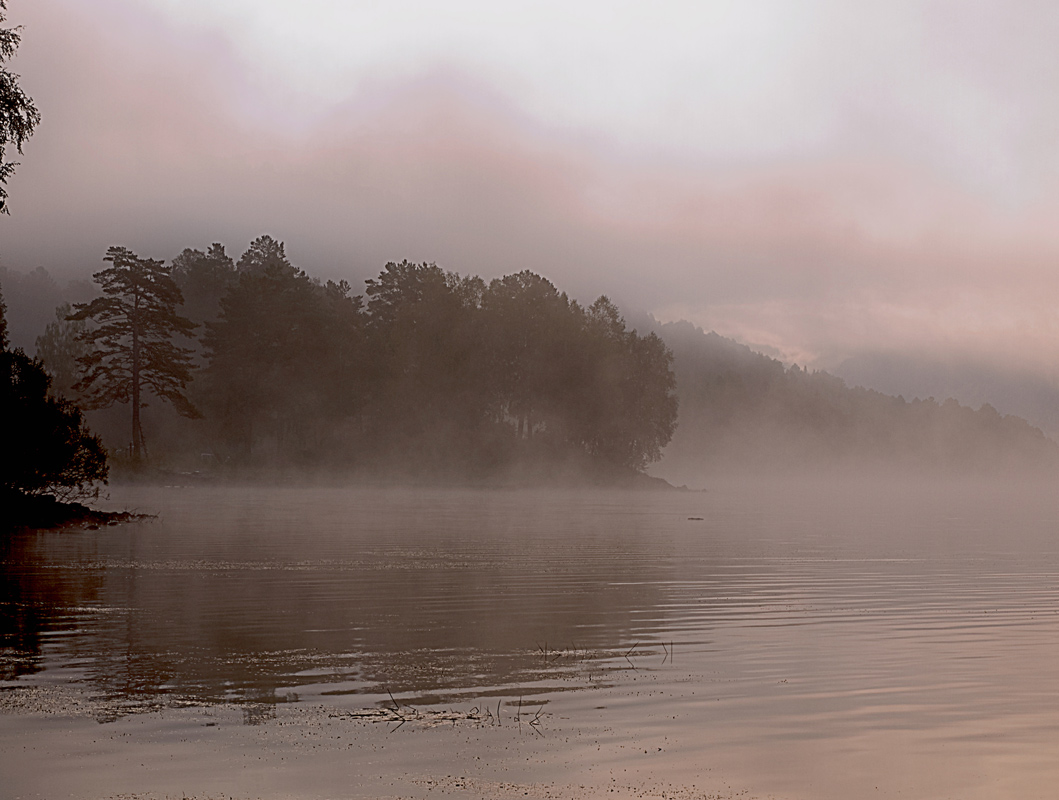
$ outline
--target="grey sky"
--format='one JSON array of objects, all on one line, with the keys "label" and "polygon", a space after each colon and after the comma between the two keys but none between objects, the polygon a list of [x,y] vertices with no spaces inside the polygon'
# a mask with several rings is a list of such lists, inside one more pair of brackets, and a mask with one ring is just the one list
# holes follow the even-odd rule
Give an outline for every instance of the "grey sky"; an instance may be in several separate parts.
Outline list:
[{"label": "grey sky", "polygon": [[236,254],[263,231],[285,240],[293,260],[314,274],[359,278],[374,274],[388,259],[412,258],[486,276],[531,268],[587,299],[603,291],[666,319],[684,317],[804,363],[828,366],[857,349],[885,346],[977,351],[998,359],[1020,358],[1047,372],[1059,359],[1059,225],[1059,60],[1052,55],[1059,30],[1059,8],[1049,3],[953,2],[471,3],[185,0],[11,0],[10,19],[26,26],[17,68],[45,116],[11,184],[13,217],[0,219],[0,260],[16,270],[42,265],[63,275],[96,270],[107,246],[120,243],[157,258],[222,240]]}]

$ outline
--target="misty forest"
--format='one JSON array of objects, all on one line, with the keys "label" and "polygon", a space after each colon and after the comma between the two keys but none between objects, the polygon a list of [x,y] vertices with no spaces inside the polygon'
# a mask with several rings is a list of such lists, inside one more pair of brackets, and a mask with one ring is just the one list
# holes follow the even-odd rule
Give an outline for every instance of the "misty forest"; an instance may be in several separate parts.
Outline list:
[{"label": "misty forest", "polygon": [[625,800],[1053,797],[1059,778],[1059,443],[1057,168],[1054,53],[1059,16],[998,2],[877,4],[759,3],[362,4],[311,0],[11,0],[0,0],[0,796],[86,800],[377,800],[381,798]]},{"label": "misty forest", "polygon": [[[630,330],[618,308],[605,295],[584,306],[529,270],[490,280],[446,271],[431,263],[391,262],[356,295],[348,283],[315,279],[288,261],[283,243],[263,234],[235,261],[221,244],[183,251],[167,263],[112,246],[94,277],[96,298],[58,306],[36,341],[36,362],[50,378],[54,400],[84,410],[118,470],[164,469],[194,474],[246,474],[268,470],[337,470],[353,475],[488,483],[627,480],[663,457],[673,476],[721,470],[777,472],[799,468],[832,469],[851,464],[973,471],[1057,464],[1059,447],[1024,419],[999,413],[987,403],[976,411],[951,399],[906,399],[848,386],[835,376],[784,364],[688,323],[659,324],[648,316],[639,330]],[[45,271],[5,274],[28,309],[62,294]]]},{"label": "misty forest", "polygon": [[366,301],[344,282],[314,280],[287,261],[283,244],[263,235],[235,263],[218,243],[205,252],[187,249],[166,265],[115,246],[105,257],[110,266],[95,275],[103,294],[89,302],[62,307],[37,340],[37,353],[59,396],[74,398],[84,409],[116,409],[99,419],[118,464],[192,465],[210,471],[266,466],[347,468],[375,473],[488,478],[522,468],[538,472],[565,464],[601,475],[633,474],[656,460],[672,435],[678,414],[671,354],[657,334],[628,331],[618,309],[604,296],[584,308],[537,274],[524,272],[492,280],[459,276],[431,264],[391,263],[365,286]]}]

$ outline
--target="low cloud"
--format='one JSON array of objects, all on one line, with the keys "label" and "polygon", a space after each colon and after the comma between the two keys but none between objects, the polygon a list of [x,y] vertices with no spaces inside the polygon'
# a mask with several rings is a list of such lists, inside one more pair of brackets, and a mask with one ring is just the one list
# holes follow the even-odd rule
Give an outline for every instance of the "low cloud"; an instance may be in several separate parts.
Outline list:
[{"label": "low cloud", "polygon": [[823,153],[800,157],[715,162],[624,149],[605,136],[545,126],[484,81],[443,65],[414,77],[361,83],[346,101],[325,111],[304,103],[288,88],[257,84],[221,38],[199,31],[177,31],[117,0],[87,6],[67,0],[48,0],[11,18],[27,25],[17,67],[45,117],[10,185],[13,215],[0,221],[3,265],[25,271],[41,264],[64,279],[99,269],[105,248],[118,243],[150,256],[170,258],[184,247],[224,242],[235,255],[256,235],[266,232],[285,241],[292,260],[315,275],[359,280],[374,275],[387,260],[410,258],[489,277],[523,269],[536,270],[585,301],[601,293],[667,320],[683,317],[801,363],[829,367],[861,349],[923,349],[938,352],[969,351],[1040,366],[1059,362],[1059,330],[1053,310],[1059,284],[1058,198],[1043,190],[1016,207],[990,199],[939,167],[891,154]]}]

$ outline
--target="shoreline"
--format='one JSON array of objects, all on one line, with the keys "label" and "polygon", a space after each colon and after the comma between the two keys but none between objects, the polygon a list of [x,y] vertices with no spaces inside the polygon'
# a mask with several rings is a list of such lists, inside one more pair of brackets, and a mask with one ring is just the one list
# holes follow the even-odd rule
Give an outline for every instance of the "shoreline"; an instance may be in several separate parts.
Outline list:
[{"label": "shoreline", "polygon": [[91,530],[151,518],[153,515],[126,511],[106,511],[92,508],[79,502],[64,502],[50,495],[34,495],[12,494],[4,498],[5,518],[0,525],[0,532],[12,532],[29,529],[52,530],[67,528],[79,528]]}]

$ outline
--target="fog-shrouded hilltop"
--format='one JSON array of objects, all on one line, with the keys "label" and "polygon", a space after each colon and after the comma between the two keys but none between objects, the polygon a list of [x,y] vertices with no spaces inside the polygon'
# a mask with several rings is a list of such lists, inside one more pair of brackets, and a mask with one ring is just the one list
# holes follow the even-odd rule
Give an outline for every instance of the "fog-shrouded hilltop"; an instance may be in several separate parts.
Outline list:
[{"label": "fog-shrouded hilltop", "polygon": [[977,472],[1016,468],[1054,468],[1059,462],[1059,446],[1022,418],[1001,414],[988,403],[975,410],[952,399],[907,399],[849,385],[827,372],[810,372],[795,365],[789,367],[734,341],[683,322],[654,325],[673,353],[681,412],[678,429],[657,470],[672,480],[694,482],[698,476],[730,471],[785,472],[869,467]]},{"label": "fog-shrouded hilltop", "polygon": [[1055,440],[1059,435],[1059,388],[1049,375],[1021,366],[1017,363],[999,364],[985,359],[958,355],[947,357],[895,351],[862,353],[844,360],[832,372],[851,385],[857,385],[908,398],[958,398],[961,402],[975,407],[987,403],[997,408],[999,412],[1022,416]]}]

